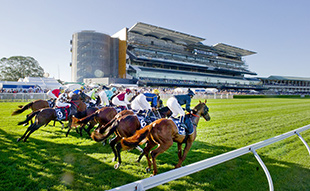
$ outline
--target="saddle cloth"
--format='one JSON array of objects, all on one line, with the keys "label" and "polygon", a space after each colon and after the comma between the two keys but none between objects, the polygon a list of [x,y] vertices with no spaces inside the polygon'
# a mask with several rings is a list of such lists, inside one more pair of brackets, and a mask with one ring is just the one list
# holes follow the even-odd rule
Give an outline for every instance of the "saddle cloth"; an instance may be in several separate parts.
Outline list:
[{"label": "saddle cloth", "polygon": [[69,108],[65,107],[58,107],[56,108],[55,108],[57,119],[57,120],[61,121],[62,120],[68,120],[69,110],[68,112]]},{"label": "saddle cloth", "polygon": [[145,117],[145,116],[146,115],[137,113],[134,111],[137,116],[139,120],[141,125],[140,129],[144,128],[145,126],[153,122],[158,119],[159,118],[157,118],[154,116]]},{"label": "saddle cloth", "polygon": [[179,118],[174,118],[170,117],[169,119],[170,119],[175,123],[178,128],[178,133],[181,135],[189,135],[193,133],[194,131],[194,130],[191,123],[190,119],[188,115],[185,115],[184,124],[185,124],[187,128],[186,129],[182,126]]}]

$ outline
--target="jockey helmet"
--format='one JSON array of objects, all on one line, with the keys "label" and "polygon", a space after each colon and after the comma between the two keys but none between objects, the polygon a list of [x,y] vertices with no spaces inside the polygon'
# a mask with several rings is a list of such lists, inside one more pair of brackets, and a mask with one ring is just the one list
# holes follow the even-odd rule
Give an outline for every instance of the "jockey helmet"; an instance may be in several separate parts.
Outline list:
[{"label": "jockey helmet", "polygon": [[63,91],[66,93],[70,92],[71,91],[67,88]]},{"label": "jockey helmet", "polygon": [[126,91],[126,93],[131,93],[131,90],[127,88]]},{"label": "jockey helmet", "polygon": [[154,89],[152,92],[152,93],[159,94],[160,93],[158,89]]},{"label": "jockey helmet", "polygon": [[85,89],[84,86],[81,86],[80,89],[83,90]]},{"label": "jockey helmet", "polygon": [[113,93],[117,91],[117,90],[114,86],[111,90]]},{"label": "jockey helmet", "polygon": [[59,87],[59,90],[63,90],[64,88],[63,87]]},{"label": "jockey helmet", "polygon": [[188,95],[190,96],[194,96],[195,94],[192,90],[188,89]]}]

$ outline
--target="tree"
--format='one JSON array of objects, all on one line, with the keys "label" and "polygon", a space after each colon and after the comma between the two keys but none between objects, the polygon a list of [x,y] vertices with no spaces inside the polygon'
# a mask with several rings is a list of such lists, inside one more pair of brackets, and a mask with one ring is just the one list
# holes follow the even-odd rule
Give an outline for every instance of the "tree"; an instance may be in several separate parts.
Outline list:
[{"label": "tree", "polygon": [[0,80],[3,81],[16,81],[20,78],[29,77],[43,77],[44,71],[43,69],[35,59],[31,57],[15,56],[9,58],[5,58],[5,57],[0,60]]}]

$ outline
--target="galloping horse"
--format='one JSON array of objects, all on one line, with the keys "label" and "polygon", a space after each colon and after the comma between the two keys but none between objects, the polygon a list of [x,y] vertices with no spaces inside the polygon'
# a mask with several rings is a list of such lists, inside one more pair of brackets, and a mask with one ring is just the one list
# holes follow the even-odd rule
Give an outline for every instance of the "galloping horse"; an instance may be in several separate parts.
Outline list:
[{"label": "galloping horse", "polygon": [[84,127],[85,125],[80,127],[78,130],[76,127],[75,120],[77,120],[84,117],[92,114],[96,112],[99,109],[96,107],[91,107],[81,112],[79,112],[74,116],[72,116],[71,126],[68,127],[68,132],[67,130],[66,137],[67,137],[73,126],[74,127],[76,128],[76,132],[80,134],[81,137],[82,135],[82,130],[84,129],[89,135],[90,137],[90,132],[89,134],[90,129],[91,129],[98,123],[94,121],[96,120],[92,120],[89,122],[89,126],[87,130],[86,131]]},{"label": "galloping horse", "polygon": [[113,161],[116,161],[118,157],[118,163],[114,165],[114,168],[117,169],[121,163],[120,149],[119,148],[116,152],[115,145],[124,137],[129,137],[133,135],[141,127],[140,122],[137,116],[132,113],[134,112],[127,110],[123,110],[112,120],[107,124],[106,125],[96,129],[91,135],[92,139],[96,141],[97,142],[105,141],[111,134],[115,133],[117,135],[110,141],[110,145],[114,154],[114,157]]},{"label": "galloping horse", "polygon": [[[116,161],[118,157],[118,163],[114,165],[115,170],[116,169],[120,166],[121,162],[120,149],[116,149],[115,145],[124,137],[128,137],[133,136],[135,132],[141,128],[141,125],[139,120],[135,114],[131,111],[127,110],[124,110],[119,113],[115,116],[113,120],[112,120],[104,126],[98,127],[91,135],[92,139],[96,141],[97,142],[105,141],[111,134],[115,133],[117,135],[110,141],[110,145],[112,149],[114,154],[114,158],[113,161]],[[166,108],[161,110],[161,109],[158,110],[160,114],[161,117],[166,117],[171,115],[171,112],[167,106]],[[140,158],[144,155],[142,154],[141,153]],[[139,150],[142,148],[136,148]]]},{"label": "galloping horse", "polygon": [[[172,146],[174,141],[178,143],[178,156],[179,160],[175,168],[181,167],[182,163],[185,159],[196,137],[196,131],[197,125],[201,116],[207,121],[211,119],[209,115],[209,110],[206,104],[206,100],[204,103],[199,100],[199,104],[195,106],[193,110],[193,114],[189,114],[194,127],[194,132],[187,136],[178,134],[178,128],[172,120],[168,119],[161,119],[157,120],[138,131],[131,137],[121,139],[121,145],[117,145],[117,149],[122,149],[127,150],[135,147],[141,143],[148,141],[148,143],[143,150],[147,159],[148,163],[148,167],[147,171],[151,170],[151,163],[149,155],[151,149],[157,145],[159,146],[151,152],[152,161],[153,165],[153,174],[152,176],[157,174],[158,172],[156,164],[156,157],[161,153],[162,153]],[[182,144],[185,143],[185,147],[182,155]],[[138,161],[142,158],[140,157]]]},{"label": "galloping horse", "polygon": [[21,108],[16,110],[11,114],[12,116],[17,115],[23,113],[25,110],[30,109],[33,111],[36,111],[43,108],[48,108],[49,106],[48,102],[45,100],[44,100],[38,99],[40,100],[36,100],[27,104],[23,106],[21,105],[17,107]]},{"label": "galloping horse", "polygon": [[[72,118],[72,127],[76,127],[80,125],[80,136],[83,128],[90,136],[90,131],[98,122],[99,124],[98,128],[99,127],[106,124],[114,118],[117,114],[117,112],[115,108],[111,107],[104,107],[91,114],[86,116],[86,117],[79,119],[74,116]],[[85,125],[91,121],[91,123],[86,130],[84,127]]]},{"label": "galloping horse", "polygon": [[[50,107],[48,101],[40,99],[31,102],[23,106],[21,105],[17,106],[21,109],[17,109],[11,114],[12,116],[20,114],[24,112],[25,110],[30,109],[34,112],[35,111],[39,110],[43,108],[46,108]],[[91,99],[85,93],[81,92],[78,94],[73,95],[71,99],[74,100],[80,99],[84,101],[85,102],[89,101]],[[82,108],[78,110],[81,111],[82,111],[83,108]]]},{"label": "galloping horse", "polygon": [[[24,143],[32,133],[37,130],[42,126],[45,125],[45,126],[52,120],[57,121],[57,119],[56,110],[52,108],[43,108],[43,109],[33,112],[27,116],[26,120],[18,123],[18,125],[26,124],[27,123],[34,117],[35,117],[35,119],[34,123],[29,126],[26,131],[22,137],[17,139],[18,142],[24,139]],[[72,115],[77,113],[78,109],[82,108],[86,109],[86,106],[84,102],[81,101],[83,100],[78,99],[76,100],[71,100],[71,104],[70,113],[68,117],[69,123],[69,128],[71,125],[71,120],[70,120]]]}]

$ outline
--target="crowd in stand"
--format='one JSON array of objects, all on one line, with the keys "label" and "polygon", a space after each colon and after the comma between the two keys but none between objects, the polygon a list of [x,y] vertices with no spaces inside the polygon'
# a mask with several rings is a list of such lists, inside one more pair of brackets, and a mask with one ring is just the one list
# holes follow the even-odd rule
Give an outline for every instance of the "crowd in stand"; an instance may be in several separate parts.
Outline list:
[{"label": "crowd in stand", "polygon": [[[0,89],[0,93],[46,93],[51,89],[42,89],[38,87],[34,88],[24,89]],[[221,90],[219,91],[214,93],[204,92],[196,92],[197,95],[214,94],[232,94],[236,95],[245,94],[257,94],[257,92],[244,91],[234,90]],[[161,94],[182,94],[182,92],[175,92],[175,88],[158,87],[155,89],[158,89],[159,90]],[[149,88],[151,87],[147,88],[150,92],[151,90],[156,88]],[[86,87],[86,91],[91,89],[90,87]]]}]

